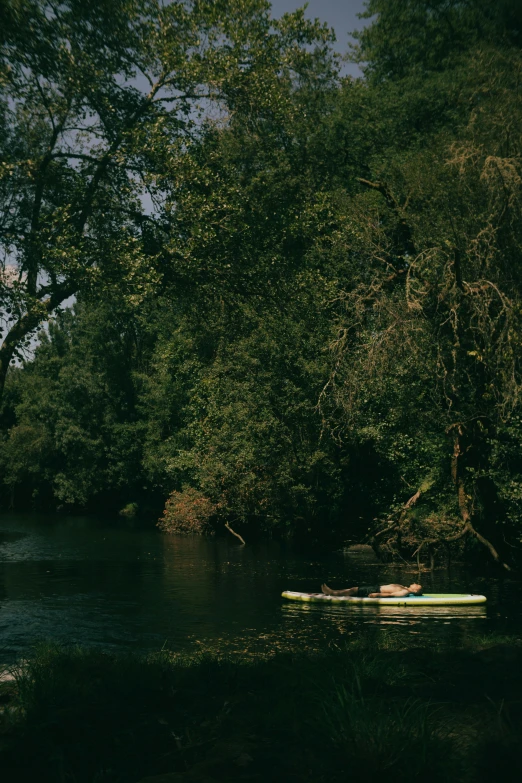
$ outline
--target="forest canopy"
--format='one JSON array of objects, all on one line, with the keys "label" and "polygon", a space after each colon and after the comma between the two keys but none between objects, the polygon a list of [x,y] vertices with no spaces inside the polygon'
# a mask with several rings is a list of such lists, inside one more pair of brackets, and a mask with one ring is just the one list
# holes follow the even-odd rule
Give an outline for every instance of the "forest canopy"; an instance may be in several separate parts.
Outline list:
[{"label": "forest canopy", "polygon": [[369,0],[347,56],[362,67],[361,78],[344,77],[331,30],[298,11],[276,20],[265,0],[105,1],[3,0],[0,65],[0,311],[3,343],[0,349],[0,496],[3,507],[136,512],[169,532],[212,533],[231,527],[244,537],[266,535],[330,543],[369,542],[383,558],[429,558],[483,552],[506,567],[515,565],[522,549],[522,96],[522,9],[516,0]]}]

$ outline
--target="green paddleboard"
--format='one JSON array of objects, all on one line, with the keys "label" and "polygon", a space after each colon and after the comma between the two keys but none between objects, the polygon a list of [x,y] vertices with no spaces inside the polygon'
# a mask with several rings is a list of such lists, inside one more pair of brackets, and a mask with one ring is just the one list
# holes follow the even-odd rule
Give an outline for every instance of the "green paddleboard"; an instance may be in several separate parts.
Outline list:
[{"label": "green paddleboard", "polygon": [[433,606],[468,605],[485,603],[487,599],[484,595],[466,594],[427,594],[420,596],[366,598],[350,596],[332,596],[319,593],[308,593],[289,591],[283,591],[282,597],[289,600],[305,602],[318,602],[342,604],[367,605],[417,606]]}]

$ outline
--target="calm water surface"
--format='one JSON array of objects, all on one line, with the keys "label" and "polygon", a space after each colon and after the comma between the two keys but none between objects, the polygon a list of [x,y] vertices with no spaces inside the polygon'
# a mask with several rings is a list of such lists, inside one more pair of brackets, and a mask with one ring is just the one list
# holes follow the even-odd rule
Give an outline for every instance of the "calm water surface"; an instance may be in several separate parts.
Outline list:
[{"label": "calm water surface", "polygon": [[522,634],[522,588],[518,578],[478,572],[460,565],[425,573],[421,578],[427,592],[473,592],[487,594],[488,604],[475,607],[352,607],[298,604],[281,600],[281,590],[318,591],[323,580],[338,588],[363,583],[396,581],[407,584],[417,578],[417,571],[404,566],[383,566],[366,553],[343,551],[328,554],[306,555],[275,543],[242,547],[234,539],[210,540],[162,535],[154,530],[131,529],[90,518],[3,514],[0,518],[0,662],[11,662],[25,653],[38,641],[47,640],[133,651],[157,650],[164,646],[174,650],[214,649],[252,653],[286,649],[318,650],[341,644],[349,636],[365,630],[406,634],[414,647],[438,641],[457,643],[467,636],[495,631]]}]

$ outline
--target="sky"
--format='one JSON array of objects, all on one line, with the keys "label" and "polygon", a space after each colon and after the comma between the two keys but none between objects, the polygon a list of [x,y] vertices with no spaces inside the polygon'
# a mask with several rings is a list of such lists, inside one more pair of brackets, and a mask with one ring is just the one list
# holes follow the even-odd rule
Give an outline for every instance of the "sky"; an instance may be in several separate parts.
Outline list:
[{"label": "sky", "polygon": [[[367,20],[359,20],[356,15],[364,10],[365,0],[309,0],[306,14],[307,18],[318,18],[334,28],[337,39],[336,50],[342,53],[346,52],[348,47],[348,33],[362,27],[367,24]],[[304,0],[272,0],[272,16],[279,17],[284,13],[294,11],[304,5]],[[347,64],[343,69],[343,73],[355,76],[361,75],[357,66],[353,64]]]}]

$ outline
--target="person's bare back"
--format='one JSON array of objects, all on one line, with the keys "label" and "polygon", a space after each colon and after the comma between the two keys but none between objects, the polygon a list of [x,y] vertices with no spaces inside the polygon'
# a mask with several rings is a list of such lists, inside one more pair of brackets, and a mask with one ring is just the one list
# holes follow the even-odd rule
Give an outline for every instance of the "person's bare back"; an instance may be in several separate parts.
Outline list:
[{"label": "person's bare back", "polygon": [[363,585],[341,590],[333,590],[324,583],[321,587],[322,593],[326,595],[339,596],[368,597],[372,598],[385,597],[403,597],[409,595],[422,595],[422,585],[417,583],[413,583],[408,587],[398,584],[376,585]]}]

